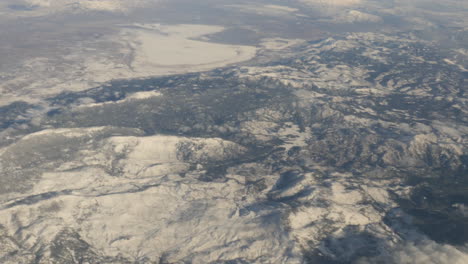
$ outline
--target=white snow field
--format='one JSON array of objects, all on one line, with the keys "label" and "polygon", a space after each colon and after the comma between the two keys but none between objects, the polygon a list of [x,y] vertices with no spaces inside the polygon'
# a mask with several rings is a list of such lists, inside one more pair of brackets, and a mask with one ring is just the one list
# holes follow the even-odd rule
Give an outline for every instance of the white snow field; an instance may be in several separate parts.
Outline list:
[{"label": "white snow field", "polygon": [[177,25],[165,26],[157,25],[138,25],[138,29],[123,30],[122,37],[130,46],[135,49],[135,58],[131,66],[134,70],[142,75],[156,75],[171,74],[183,72],[202,71],[250,59],[255,56],[256,48],[251,46],[231,45],[213,43],[197,40],[195,38],[214,33],[223,31],[224,27],[199,25]]}]

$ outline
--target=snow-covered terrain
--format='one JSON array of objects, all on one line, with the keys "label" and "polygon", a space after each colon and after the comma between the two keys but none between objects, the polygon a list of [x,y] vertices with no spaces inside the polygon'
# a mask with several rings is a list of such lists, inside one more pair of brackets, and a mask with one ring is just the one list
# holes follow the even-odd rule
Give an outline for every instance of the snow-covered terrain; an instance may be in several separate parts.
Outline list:
[{"label": "snow-covered terrain", "polygon": [[180,72],[201,71],[223,66],[253,58],[256,51],[255,47],[247,46],[224,45],[220,44],[205,42],[192,39],[205,35],[216,33],[225,30],[221,27],[197,25],[182,25],[172,26],[150,25],[141,25],[141,29],[133,29],[122,32],[123,37],[130,47],[135,49],[134,61],[129,65],[133,70],[144,76],[158,75],[180,73]]},{"label": "snow-covered terrain", "polygon": [[391,264],[410,263],[465,264],[468,259],[468,178],[468,132],[466,4],[455,0],[437,4],[424,0],[398,1],[356,0],[245,1],[68,0],[6,0],[0,4],[0,236],[0,264],[71,264],[256,263]]},{"label": "snow-covered terrain", "polygon": [[[64,230],[76,230],[81,238],[107,257],[121,257],[134,261],[156,261],[163,258],[168,262],[187,260],[196,263],[207,263],[214,260],[245,258],[264,262],[271,261],[282,263],[300,263],[299,252],[289,256],[286,252],[294,245],[283,231],[280,219],[271,219],[271,223],[267,225],[259,219],[273,213],[268,210],[250,215],[243,215],[238,211],[253,198],[244,190],[243,179],[234,174],[221,181],[201,182],[195,178],[198,173],[203,173],[203,164],[210,162],[220,162],[241,155],[245,150],[236,144],[218,139],[194,139],[171,136],[133,137],[112,135],[124,131],[113,128],[99,128],[50,130],[30,135],[11,147],[2,150],[2,162],[12,162],[12,155],[34,149],[39,153],[43,163],[56,163],[56,167],[40,173],[38,181],[31,190],[18,193],[10,193],[2,197],[3,207],[0,216],[4,228],[10,230],[28,226],[14,236],[21,238],[24,250],[35,251],[38,244],[53,243]],[[59,142],[65,142],[60,147],[64,160],[59,165],[55,159],[56,153],[51,153],[50,146],[58,146]],[[27,168],[34,161],[19,160],[23,170],[40,168]],[[53,248],[44,248],[44,258],[54,256]],[[11,253],[17,249],[0,247],[2,255]],[[33,260],[25,256],[24,262]],[[226,243],[230,247],[218,247]],[[104,137],[96,142],[96,137]],[[196,164],[195,170],[189,168]],[[188,173],[181,178],[183,172]]]},{"label": "snow-covered terrain", "polygon": [[[460,69],[451,63],[442,64],[446,58],[432,55],[432,46],[412,38],[374,34],[351,34],[341,39],[330,38],[314,43],[271,39],[265,42],[272,54],[281,53],[281,59],[268,65],[234,67],[206,73],[154,80],[151,85],[125,83],[82,92],[62,109],[38,122],[39,126],[54,127],[30,134],[0,150],[2,200],[0,214],[4,245],[0,250],[11,261],[30,262],[40,250],[41,261],[106,261],[110,263],[163,262],[221,263],[236,260],[252,263],[297,263],[327,261],[370,263],[384,259],[390,263],[436,263],[447,253],[453,263],[463,263],[467,256],[463,248],[431,240],[435,234],[420,232],[409,222],[411,211],[401,207],[400,199],[412,199],[419,187],[406,185],[404,175],[440,170],[450,174],[463,169],[468,127],[444,111],[443,118],[436,116],[432,109],[437,107],[437,100],[452,100],[455,108],[465,111],[460,99],[450,99],[457,86],[442,99],[435,98],[431,109],[414,107],[411,114],[389,98],[406,89],[416,103],[439,90],[425,88],[428,82],[445,80],[448,69]],[[416,67],[408,76],[394,73],[402,66],[392,60],[403,55]],[[126,95],[108,101],[101,99],[108,91],[127,89]],[[369,60],[372,64],[353,65],[356,60],[342,60],[350,53],[360,61]],[[421,75],[418,70],[424,71],[424,77],[416,86],[411,79]],[[387,65],[384,72],[372,73],[376,65]],[[409,54],[422,47],[427,51],[412,58]],[[432,60],[440,66],[438,72],[429,72]],[[404,44],[407,49],[391,50],[393,43]],[[154,134],[150,129],[167,132],[172,135]],[[177,34],[184,28],[173,28],[173,34]],[[62,99],[56,98],[55,105],[60,106]],[[464,203],[457,203],[457,208],[464,208]],[[198,133],[205,137],[189,136]],[[292,56],[291,63],[284,56]],[[248,101],[255,97],[263,100]]]},{"label": "snow-covered terrain", "polygon": [[[136,78],[202,71],[252,59],[256,52],[256,48],[252,46],[230,45],[206,42],[195,38],[225,30],[221,27],[201,25],[177,25],[141,24],[135,25],[123,26],[119,34],[85,45],[80,43],[68,54],[60,54],[55,58],[38,57],[28,59],[2,76],[5,80],[0,85],[0,90],[5,96],[0,97],[0,106],[19,100],[37,102],[38,99],[65,91],[77,91],[87,89],[115,79]],[[111,45],[115,48],[106,49],[102,47]]]}]

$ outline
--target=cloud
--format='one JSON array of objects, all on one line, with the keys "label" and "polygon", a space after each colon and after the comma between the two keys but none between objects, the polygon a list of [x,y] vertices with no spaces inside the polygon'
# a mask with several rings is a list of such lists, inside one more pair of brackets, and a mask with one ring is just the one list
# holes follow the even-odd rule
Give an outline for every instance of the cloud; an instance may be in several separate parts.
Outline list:
[{"label": "cloud", "polygon": [[373,22],[375,23],[380,22],[383,20],[378,16],[374,15],[355,10],[349,10],[345,15],[341,16],[336,19],[336,22],[345,23],[367,22]]},{"label": "cloud", "polygon": [[322,6],[342,7],[347,7],[361,4],[366,1],[364,0],[299,0],[302,2],[306,4]]},{"label": "cloud", "polygon": [[380,17],[360,11],[356,10],[356,9],[365,7],[366,9],[370,6],[368,0],[298,0],[302,3],[315,9],[320,11],[320,13],[324,14],[329,22],[340,23],[372,22],[379,22],[382,20]]},{"label": "cloud", "polygon": [[51,0],[27,0],[28,4],[35,6],[45,7],[49,7],[51,4]]},{"label": "cloud", "polygon": [[34,6],[52,9],[49,11],[55,11],[66,10],[70,8],[90,10],[104,11],[117,12],[124,12],[136,8],[141,7],[152,2],[154,2],[157,0],[58,0],[54,1],[50,0],[24,0],[28,4]]}]

